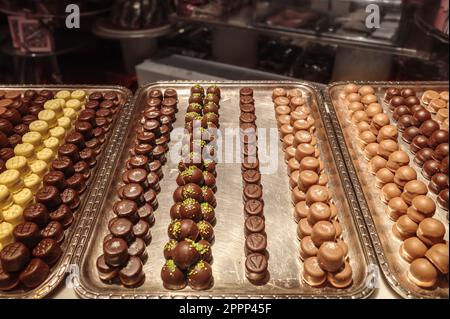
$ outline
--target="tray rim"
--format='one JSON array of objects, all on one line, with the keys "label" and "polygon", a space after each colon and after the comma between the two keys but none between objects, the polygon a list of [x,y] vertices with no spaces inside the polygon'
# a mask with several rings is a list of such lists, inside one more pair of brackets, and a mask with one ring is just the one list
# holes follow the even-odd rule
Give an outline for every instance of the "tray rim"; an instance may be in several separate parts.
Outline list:
[{"label": "tray rim", "polygon": [[[52,293],[56,289],[58,288],[67,274],[67,270],[72,261],[72,257],[76,249],[80,236],[80,226],[84,218],[85,208],[88,203],[93,187],[90,187],[83,196],[85,195],[84,202],[80,207],[78,212],[79,216],[76,221],[71,227],[73,227],[73,232],[69,238],[66,237],[67,243],[66,249],[63,253],[60,260],[47,278],[42,284],[35,288],[27,291],[17,293],[13,292],[0,292],[0,299],[41,299]],[[0,89],[4,90],[13,89],[18,90],[37,89],[42,90],[46,89],[55,90],[61,90],[65,89],[72,90],[76,89],[91,90],[114,90],[121,91],[124,95],[124,102],[114,124],[112,132],[114,132],[121,116],[124,110],[129,108],[133,95],[130,89],[123,86],[117,85],[74,84],[47,84],[43,85],[35,84],[0,84]],[[91,180],[91,185],[94,185],[99,174],[100,166],[98,166]],[[104,161],[106,156],[106,148],[97,160],[100,162]],[[106,147],[112,142],[113,133],[111,135]]]},{"label": "tray rim", "polygon": [[[356,196],[351,185],[333,128],[323,100],[322,90],[327,86],[305,81],[196,81],[187,80],[175,81],[160,81],[144,84],[135,93],[129,113],[136,108],[136,104],[145,90],[154,86],[187,85],[200,84],[205,85],[209,84],[224,85],[264,85],[293,86],[300,85],[306,87],[316,94],[318,106],[327,135],[342,185],[347,190],[346,199],[351,209],[351,214],[364,255],[367,265],[377,265],[375,254]],[[81,298],[104,299],[116,298],[123,299],[246,299],[250,298],[267,299],[348,299],[368,298],[375,291],[376,287],[367,285],[350,295],[344,296],[325,295],[321,294],[298,295],[294,294],[273,295],[237,295],[233,294],[209,295],[199,295],[194,292],[182,295],[138,293],[129,292],[125,293],[116,292],[112,293],[94,291],[84,285],[82,280],[74,288],[76,294]],[[78,242],[76,252],[71,260],[81,269],[84,257],[88,249],[87,240]],[[94,202],[97,206],[88,208],[94,210],[92,220],[96,220],[100,212],[101,196],[100,192],[91,192],[89,202]],[[95,221],[80,229],[84,238],[88,238],[93,233],[95,226]],[[126,134],[121,137],[120,153],[122,152]],[[130,123],[131,118],[127,117],[125,123],[127,128]],[[104,168],[108,163],[104,162],[100,169]],[[124,111],[123,118],[127,116]],[[109,178],[108,183],[113,182]],[[86,213],[84,217],[90,214]]]},{"label": "tray rim", "polygon": [[357,85],[386,86],[445,86],[449,86],[449,81],[337,81],[329,84],[323,91],[323,97],[328,109],[339,144],[343,158],[345,159],[346,167],[351,178],[354,191],[357,195],[357,197],[366,226],[369,231],[371,241],[376,253],[378,263],[382,270],[383,274],[389,285],[400,297],[407,299],[433,299],[430,297],[415,293],[405,288],[392,273],[390,268],[373,219],[358,177],[352,160],[346,145],[345,138],[331,96],[331,90],[335,87],[353,83]]}]

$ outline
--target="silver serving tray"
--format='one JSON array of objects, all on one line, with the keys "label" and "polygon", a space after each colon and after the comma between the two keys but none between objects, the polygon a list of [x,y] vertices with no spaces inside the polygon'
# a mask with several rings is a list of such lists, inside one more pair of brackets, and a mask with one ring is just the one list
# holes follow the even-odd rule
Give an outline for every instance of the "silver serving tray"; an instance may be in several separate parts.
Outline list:
[{"label": "silver serving tray", "polygon": [[[374,89],[385,112],[391,118],[391,122],[396,123],[392,119],[392,113],[383,98],[384,90],[390,87],[409,88],[415,89],[419,98],[424,90],[431,89],[438,90],[448,90],[449,82],[338,82],[328,86],[324,93],[325,100],[330,112],[331,120],[335,128],[338,141],[355,191],[374,247],[376,252],[379,264],[390,286],[401,296],[405,298],[449,298],[448,281],[444,278],[440,278],[438,286],[434,289],[423,289],[411,283],[406,276],[409,264],[400,257],[399,250],[401,243],[392,233],[391,228],[394,223],[384,212],[386,205],[382,203],[379,197],[380,190],[375,187],[375,177],[368,171],[368,163],[363,156],[363,150],[358,143],[358,134],[356,128],[352,126],[346,107],[339,100],[339,93],[344,86],[349,83],[355,83],[359,85],[371,85]],[[424,181],[428,186],[428,181],[422,176],[420,168],[412,161],[414,156],[409,150],[409,145],[399,137],[398,142],[401,148],[410,155],[410,165],[417,170],[418,179]],[[439,207],[434,217],[443,222],[446,227],[446,240],[448,240],[448,225],[447,212]],[[436,195],[429,192],[429,196],[435,199]]]},{"label": "silver serving tray", "polygon": [[81,237],[79,225],[81,227],[87,222],[93,222],[84,218],[85,208],[88,201],[89,194],[96,184],[94,181],[99,172],[103,162],[109,161],[111,155],[105,151],[115,144],[116,135],[121,131],[116,128],[120,126],[122,113],[126,113],[129,108],[132,97],[131,91],[124,87],[118,86],[88,85],[84,84],[82,85],[12,85],[0,86],[0,90],[13,91],[24,91],[28,89],[42,90],[47,89],[52,91],[81,89],[89,93],[93,91],[113,91],[117,93],[121,100],[119,112],[115,115],[115,119],[107,136],[107,141],[103,146],[102,152],[97,157],[97,164],[91,172],[91,176],[87,184],[88,187],[85,193],[80,197],[81,201],[80,207],[75,211],[73,224],[69,228],[65,230],[65,239],[61,246],[63,253],[57,264],[52,267],[48,278],[40,285],[37,288],[29,290],[13,290],[8,292],[0,291],[0,298],[42,298],[46,296],[59,286],[70,269],[72,256]]},{"label": "silver serving tray", "polygon": [[102,254],[102,241],[107,232],[107,221],[112,218],[111,205],[117,198],[115,192],[119,185],[130,142],[134,137],[134,129],[143,107],[143,100],[150,89],[176,88],[179,96],[179,111],[174,127],[182,127],[190,87],[198,82],[154,82],[140,88],[137,93],[132,107],[126,109],[120,124],[117,128],[116,143],[107,149],[107,154],[111,155],[103,164],[85,209],[79,229],[81,239],[71,261],[80,267],[80,283],[75,288],[78,295],[84,298],[367,298],[374,290],[374,285],[367,284],[374,274],[370,271],[376,268],[376,259],[363,218],[340,152],[338,142],[334,135],[332,125],[324,106],[319,88],[303,82],[200,82],[205,86],[213,84],[218,85],[222,91],[220,118],[221,129],[239,127],[239,89],[243,86],[252,87],[255,92],[257,123],[258,128],[276,128],[275,113],[271,98],[272,90],[277,87],[298,88],[304,93],[316,119],[317,135],[326,169],[330,177],[330,182],[343,231],[343,235],[349,246],[350,261],[354,272],[354,284],[345,289],[336,289],[331,287],[313,288],[301,281],[302,263],[299,258],[299,245],[296,235],[296,224],[294,220],[284,154],[279,143],[277,172],[263,176],[266,226],[268,242],[270,281],[265,286],[254,286],[246,280],[244,266],[244,218],[242,198],[243,191],[240,164],[218,164],[216,223],[215,229],[215,242],[212,249],[214,260],[213,265],[214,287],[206,291],[194,291],[188,288],[180,291],[164,290],[159,274],[164,263],[163,248],[168,239],[167,230],[170,221],[169,210],[173,203],[172,194],[176,187],[175,181],[177,174],[176,164],[169,162],[163,167],[164,177],[160,184],[162,191],[158,196],[159,208],[155,213],[156,223],[152,229],[153,238],[147,249],[149,257],[144,266],[146,277],[144,285],[131,290],[117,284],[106,284],[99,280],[95,264],[97,257]]}]

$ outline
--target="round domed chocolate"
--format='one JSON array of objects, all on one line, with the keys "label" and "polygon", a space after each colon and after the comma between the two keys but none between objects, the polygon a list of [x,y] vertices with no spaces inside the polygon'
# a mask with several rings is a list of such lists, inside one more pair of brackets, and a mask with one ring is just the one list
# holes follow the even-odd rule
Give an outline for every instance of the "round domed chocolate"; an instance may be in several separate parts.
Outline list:
[{"label": "round domed chocolate", "polygon": [[439,123],[435,121],[430,119],[431,120],[427,120],[422,123],[419,128],[421,134],[426,136],[427,137],[431,137],[432,135],[435,131],[440,129],[440,127]]},{"label": "round domed chocolate", "polygon": [[400,105],[402,106],[398,106],[393,113],[393,117],[397,122],[399,118],[404,115],[410,115],[412,114],[409,108],[405,105]]},{"label": "round domed chocolate", "polygon": [[416,135],[418,136],[414,137],[410,145],[410,148],[411,152],[415,153],[422,149],[427,147],[428,145],[428,138],[424,135]]},{"label": "round domed chocolate", "polygon": [[410,88],[406,88],[401,90],[401,96],[406,99],[407,98],[412,96],[416,96],[416,93],[414,89]]},{"label": "round domed chocolate", "polygon": [[435,160],[429,160],[425,162],[422,168],[422,175],[428,179],[432,179],[430,178],[441,170],[440,169],[441,163]]},{"label": "round domed chocolate", "polygon": [[407,128],[406,128],[403,133],[402,136],[403,140],[408,143],[411,143],[414,138],[420,134],[419,128],[418,128],[415,126],[411,126]]},{"label": "round domed chocolate", "polygon": [[421,167],[422,167],[425,162],[433,158],[433,150],[429,148],[423,148],[417,152],[416,153],[414,158],[414,162]]},{"label": "round domed chocolate", "polygon": [[384,99],[388,102],[395,96],[400,96],[401,94],[401,90],[395,87],[390,87],[392,88],[388,88],[385,92]]},{"label": "round domed chocolate", "polygon": [[449,155],[449,143],[442,143],[438,145],[433,152],[433,159],[437,160],[438,161],[442,161],[445,157]]},{"label": "round domed chocolate", "polygon": [[418,124],[417,120],[411,115],[409,114],[399,117],[397,124],[398,128],[398,130],[402,132],[407,128],[411,126],[417,126]]},{"label": "round domed chocolate", "polygon": [[391,98],[389,102],[390,102],[390,105],[391,109],[394,109],[399,106],[404,105],[405,105],[405,99],[401,96],[395,96]]},{"label": "round domed chocolate", "polygon": [[430,181],[428,188],[429,188],[433,193],[438,194],[444,189],[449,187],[449,179],[448,175],[440,172],[435,174],[434,174]]},{"label": "round domed chocolate", "polygon": [[449,202],[449,189],[447,188],[445,189],[443,189],[439,194],[437,198],[437,201],[440,207],[446,210],[448,210]]},{"label": "round domed chocolate", "polygon": [[445,143],[449,141],[449,132],[445,130],[440,129],[433,132],[433,133],[428,140],[428,145],[429,147],[434,149],[436,146],[442,143]]},{"label": "round domed chocolate", "polygon": [[425,109],[421,109],[417,111],[413,114],[413,117],[419,122],[417,123],[422,123],[426,121],[431,119],[431,113]]},{"label": "round domed chocolate", "polygon": [[414,95],[415,96],[410,96],[405,99],[405,102],[406,106],[411,107],[415,105],[420,105],[420,101],[419,98]]},{"label": "round domed chocolate", "polygon": [[440,168],[440,172],[445,173],[443,174],[448,174],[449,172],[449,156],[447,156],[441,161]]},{"label": "round domed chocolate", "polygon": [[172,256],[175,263],[181,270],[186,270],[200,259],[200,254],[195,247],[195,243],[193,241],[183,240],[177,244],[172,253]]}]

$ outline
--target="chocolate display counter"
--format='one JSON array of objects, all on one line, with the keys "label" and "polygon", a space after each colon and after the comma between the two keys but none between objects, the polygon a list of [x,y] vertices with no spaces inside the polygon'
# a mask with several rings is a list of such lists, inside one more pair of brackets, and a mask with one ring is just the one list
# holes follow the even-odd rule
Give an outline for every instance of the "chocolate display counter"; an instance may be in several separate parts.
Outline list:
[{"label": "chocolate display counter", "polygon": [[303,82],[175,82],[151,83],[140,88],[132,101],[129,92],[121,88],[91,87],[0,88],[1,196],[0,296],[7,298],[31,297],[41,298],[55,290],[57,296],[66,296],[61,283],[69,268],[79,269],[75,292],[83,298],[367,298],[373,295],[382,274],[398,296],[406,298],[448,298],[448,83],[339,83],[325,87]]}]

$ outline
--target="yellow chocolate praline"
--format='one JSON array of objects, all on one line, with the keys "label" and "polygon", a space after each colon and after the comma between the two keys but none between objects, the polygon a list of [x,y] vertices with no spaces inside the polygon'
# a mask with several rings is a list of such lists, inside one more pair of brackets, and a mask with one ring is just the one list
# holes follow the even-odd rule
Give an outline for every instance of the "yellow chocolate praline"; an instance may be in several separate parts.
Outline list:
[{"label": "yellow chocolate praline", "polygon": [[55,153],[57,152],[59,145],[64,141],[61,141],[57,138],[52,136],[45,140],[44,139],[44,144],[45,148],[49,148],[50,149]]},{"label": "yellow chocolate praline", "polygon": [[42,179],[38,175],[33,173],[25,177],[23,181],[26,188],[27,188],[34,194],[36,194],[39,189],[41,185]]},{"label": "yellow chocolate praline", "polygon": [[41,160],[47,163],[50,163],[53,159],[55,155],[53,151],[52,150],[48,148],[45,148],[35,154],[38,160]]},{"label": "yellow chocolate praline", "polygon": [[33,174],[35,174],[41,177],[46,173],[48,169],[48,165],[45,161],[41,160],[37,160],[30,164],[30,168]]},{"label": "yellow chocolate praline", "polygon": [[12,225],[13,226],[20,224],[23,220],[22,215],[23,217],[23,208],[16,204],[11,205],[8,209],[2,211],[4,221]]},{"label": "yellow chocolate praline", "polygon": [[23,188],[23,182],[20,177],[20,172],[16,170],[7,170],[0,174],[0,185],[3,185],[7,187],[11,193],[15,193],[19,191]]},{"label": "yellow chocolate praline", "polygon": [[50,136],[53,137],[57,138],[60,142],[61,141],[64,139],[66,131],[63,127],[59,126],[56,126],[56,127],[50,130]]},{"label": "yellow chocolate praline", "polygon": [[37,132],[41,134],[42,138],[47,138],[48,136],[49,130],[49,126],[46,121],[39,120],[38,120],[31,122],[29,126],[30,132]]},{"label": "yellow chocolate praline", "polygon": [[23,156],[27,158],[28,160],[29,161],[34,159],[35,155],[35,148],[33,144],[27,143],[23,143],[15,146],[14,151],[15,155],[18,156]]},{"label": "yellow chocolate praline", "polygon": [[54,99],[54,100],[59,102],[61,107],[62,108],[66,107],[65,106],[66,101],[64,99],[60,98],[58,98]]},{"label": "yellow chocolate praline", "polygon": [[76,99],[82,102],[85,100],[86,96],[86,92],[82,90],[76,90],[71,93],[71,97],[72,99]]},{"label": "yellow chocolate praline", "polygon": [[34,132],[29,132],[23,135],[22,140],[23,144],[24,143],[32,144],[34,146],[35,150],[36,151],[42,148],[42,140],[43,138],[41,133],[33,131]]},{"label": "yellow chocolate praline", "polygon": [[63,114],[62,108],[61,101],[57,100],[48,100],[44,105],[44,109],[46,110],[50,110],[54,112],[56,116],[56,118],[59,118],[64,115]]},{"label": "yellow chocolate praline", "polygon": [[7,222],[1,222],[0,225],[0,243],[3,247],[13,242],[14,238],[13,237],[13,232],[14,226]]},{"label": "yellow chocolate praline", "polygon": [[23,208],[26,208],[33,200],[33,194],[31,190],[27,188],[23,188],[22,190],[14,195],[13,194],[14,203],[19,206]]},{"label": "yellow chocolate praline", "polygon": [[44,110],[38,113],[38,119],[44,121],[48,124],[49,128],[52,128],[56,126],[57,125],[57,121],[55,112],[51,110]]},{"label": "yellow chocolate praline", "polygon": [[55,97],[59,99],[64,99],[66,101],[70,99],[71,98],[71,94],[70,91],[66,90],[61,90],[56,93]]},{"label": "yellow chocolate praline", "polygon": [[66,108],[70,108],[76,110],[74,111],[78,111],[81,110],[81,106],[82,106],[80,101],[76,99],[72,99],[66,102]]},{"label": "yellow chocolate praline", "polygon": [[63,128],[67,131],[69,131],[71,128],[72,120],[68,117],[64,116],[60,118],[59,118],[57,122],[59,126]]},{"label": "yellow chocolate praline", "polygon": [[30,170],[28,166],[28,162],[26,157],[22,156],[15,156],[7,160],[5,165],[7,169],[11,170],[12,169],[19,171],[19,173],[23,176],[29,173]]},{"label": "yellow chocolate praline", "polygon": [[6,209],[7,208],[13,204],[13,198],[8,189],[5,185],[0,185],[0,220],[2,219],[1,212],[2,209]]},{"label": "yellow chocolate praline", "polygon": [[72,121],[76,120],[77,116],[77,112],[74,109],[70,108],[64,108],[63,112],[65,117],[67,117]]}]

